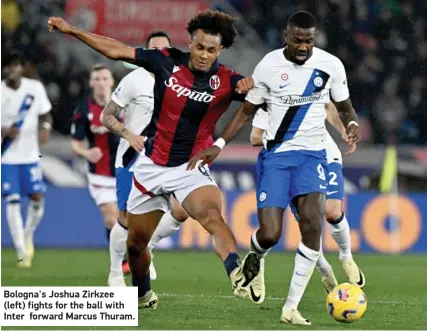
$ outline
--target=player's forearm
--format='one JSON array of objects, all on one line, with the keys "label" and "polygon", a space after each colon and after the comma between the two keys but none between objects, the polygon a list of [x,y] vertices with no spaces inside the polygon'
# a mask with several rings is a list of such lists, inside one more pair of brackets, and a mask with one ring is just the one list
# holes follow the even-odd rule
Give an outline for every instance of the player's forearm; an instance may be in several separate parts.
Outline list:
[{"label": "player's forearm", "polygon": [[225,141],[227,143],[234,139],[242,129],[248,122],[252,120],[255,113],[255,106],[250,103],[246,101],[246,102],[242,104],[233,116],[231,120],[226,126],[221,136]]},{"label": "player's forearm", "polygon": [[332,108],[333,106],[333,109],[327,109],[327,119],[330,124],[338,131],[342,134],[345,133],[345,127],[342,122],[336,109],[333,105],[332,103],[329,107]]},{"label": "player's forearm", "polygon": [[72,149],[74,153],[85,158],[87,158],[87,153],[88,149],[85,147],[84,142],[79,140],[73,139],[71,142]]},{"label": "player's forearm", "polygon": [[117,118],[120,114],[123,108],[121,107],[113,101],[110,101],[105,107],[102,113],[100,118],[102,123],[110,132],[114,134],[122,137],[128,139],[131,133],[130,131],[125,128],[124,124],[120,122]]},{"label": "player's forearm", "polygon": [[135,54],[135,49],[117,40],[102,36],[98,35],[73,27],[69,34],[80,40],[92,48],[110,59],[119,60],[133,61]]},{"label": "player's forearm", "polygon": [[350,122],[354,122],[358,123],[358,117],[355,110],[352,105],[350,99],[348,99],[341,102],[334,103],[338,111],[341,120],[345,127],[347,127]]}]

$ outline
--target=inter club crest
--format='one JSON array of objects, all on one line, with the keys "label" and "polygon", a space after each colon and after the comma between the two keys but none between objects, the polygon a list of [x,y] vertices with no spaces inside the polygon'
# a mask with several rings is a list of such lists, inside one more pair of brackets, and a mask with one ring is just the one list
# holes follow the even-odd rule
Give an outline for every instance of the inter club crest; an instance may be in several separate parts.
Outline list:
[{"label": "inter club crest", "polygon": [[216,75],[212,75],[209,81],[209,83],[210,87],[214,90],[217,90],[219,88],[220,84],[220,80],[218,76]]}]

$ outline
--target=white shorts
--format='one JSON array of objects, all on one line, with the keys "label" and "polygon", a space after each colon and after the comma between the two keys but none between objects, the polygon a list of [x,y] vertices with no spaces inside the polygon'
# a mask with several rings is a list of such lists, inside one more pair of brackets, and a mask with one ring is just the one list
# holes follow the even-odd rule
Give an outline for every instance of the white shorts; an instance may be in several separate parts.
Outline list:
[{"label": "white shorts", "polygon": [[330,132],[326,132],[325,145],[326,146],[327,162],[328,164],[333,163],[338,163],[342,164],[342,154],[338,146],[333,139],[329,133]]},{"label": "white shorts", "polygon": [[94,200],[97,206],[108,203],[113,203],[117,202],[116,187],[115,177],[104,176],[92,174],[88,174],[88,180],[89,184],[88,186],[90,194]]},{"label": "white shorts", "polygon": [[181,165],[177,167],[166,167],[154,164],[152,160],[145,155],[141,155],[134,164],[133,168],[134,174],[131,192],[127,204],[127,211],[133,214],[141,214],[156,210],[161,210],[166,212],[170,209],[169,198],[172,194],[181,204],[189,194],[200,187],[211,185],[217,187],[216,183],[210,175],[210,171],[207,165],[186,171],[187,163]]}]

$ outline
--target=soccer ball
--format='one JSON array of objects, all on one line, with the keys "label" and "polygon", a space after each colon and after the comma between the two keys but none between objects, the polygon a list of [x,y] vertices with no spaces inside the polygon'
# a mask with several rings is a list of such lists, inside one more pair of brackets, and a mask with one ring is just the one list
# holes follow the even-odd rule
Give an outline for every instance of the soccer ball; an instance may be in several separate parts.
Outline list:
[{"label": "soccer ball", "polygon": [[367,299],[365,293],[358,286],[348,283],[344,283],[337,286],[328,294],[326,302],[327,309],[330,315],[338,322],[347,323],[353,322],[359,320],[364,314],[367,308]]}]

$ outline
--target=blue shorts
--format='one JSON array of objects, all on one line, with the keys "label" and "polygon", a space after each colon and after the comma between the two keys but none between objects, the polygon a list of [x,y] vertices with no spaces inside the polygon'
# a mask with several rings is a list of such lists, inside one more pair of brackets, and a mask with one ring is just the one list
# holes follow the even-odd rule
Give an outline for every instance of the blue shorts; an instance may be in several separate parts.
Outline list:
[{"label": "blue shorts", "polygon": [[2,175],[1,173],[2,193],[3,196],[8,196],[13,194],[17,194],[21,196],[25,196],[36,193],[42,193],[46,191],[46,185],[43,180],[43,176],[41,168],[38,162],[28,164],[2,164],[1,167]]},{"label": "blue shorts", "polygon": [[136,159],[132,160],[126,168],[115,168],[116,182],[116,191],[118,207],[120,211],[127,212],[127,201],[132,188],[133,174],[130,170]]},{"label": "blue shorts", "polygon": [[259,155],[257,163],[257,208],[260,209],[267,207],[277,207],[286,209],[288,205],[295,197],[314,192],[326,194],[327,188],[327,163],[325,150],[319,151],[309,151],[303,150],[274,153],[274,151],[267,151],[263,149]]},{"label": "blue shorts", "polygon": [[333,162],[328,164],[328,174],[329,172],[328,181],[328,185],[327,194],[326,198],[329,199],[344,200],[344,183],[343,168],[342,164],[337,162]]}]

